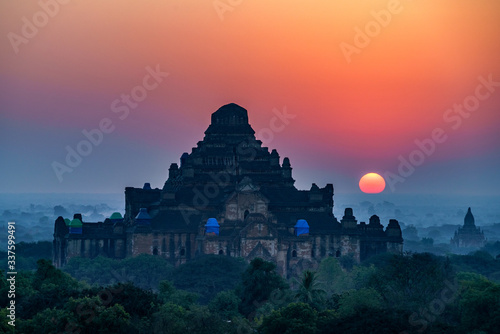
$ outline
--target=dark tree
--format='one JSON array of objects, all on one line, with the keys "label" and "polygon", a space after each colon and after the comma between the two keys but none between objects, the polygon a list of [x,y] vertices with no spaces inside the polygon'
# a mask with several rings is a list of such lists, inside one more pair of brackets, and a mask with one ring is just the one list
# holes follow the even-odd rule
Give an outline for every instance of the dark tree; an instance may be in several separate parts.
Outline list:
[{"label": "dark tree", "polygon": [[264,318],[263,322],[259,329],[264,334],[273,334],[277,333],[290,334],[298,333],[305,334],[313,334],[317,333],[316,321],[317,321],[317,312],[307,304],[303,303],[291,303],[285,308],[272,312],[268,317]]},{"label": "dark tree", "polygon": [[[281,291],[289,289],[289,287],[285,280],[275,271],[276,266],[274,263],[266,261],[260,258],[256,258],[251,261],[249,266],[246,271],[242,274],[242,281],[238,289],[238,294],[241,299],[240,311],[243,315],[247,316],[265,303],[270,299],[272,293],[277,290]],[[272,296],[279,295],[280,294],[276,294]]]},{"label": "dark tree", "polygon": [[398,308],[402,310],[414,310],[427,305],[446,286],[446,282],[453,282],[453,271],[451,265],[447,259],[426,253],[417,253],[403,256],[401,255],[393,255],[387,263],[378,267],[376,273],[373,275],[369,285],[377,290],[382,296],[388,308]]},{"label": "dark tree", "polygon": [[212,313],[217,314],[224,320],[229,320],[240,315],[238,311],[238,307],[241,302],[240,298],[231,290],[227,291],[223,291],[217,294],[215,298],[209,303],[209,308]]},{"label": "dark tree", "polygon": [[206,304],[216,296],[220,291],[235,289],[241,275],[247,266],[243,259],[217,255],[207,255],[192,260],[176,268],[173,274],[173,282],[176,288],[195,293],[200,296],[199,303]]},{"label": "dark tree", "polygon": [[78,297],[81,290],[80,284],[69,275],[54,267],[49,260],[42,259],[37,261],[38,268],[32,277],[29,287],[34,291],[24,298],[20,298],[22,305],[19,309],[19,315],[24,318],[30,318],[38,312],[47,308],[60,307],[71,297]]},{"label": "dark tree", "polygon": [[104,304],[111,306],[118,304],[122,305],[127,313],[140,317],[148,316],[157,311],[158,311],[158,300],[157,295],[150,290],[145,290],[137,287],[130,283],[119,283],[107,288],[102,288],[99,295]]},{"label": "dark tree", "polygon": [[317,278],[317,273],[307,270],[303,272],[302,280],[299,283],[299,288],[295,295],[295,297],[298,301],[306,303],[313,307],[318,308],[324,302],[324,298],[326,294],[325,290],[322,288]]}]

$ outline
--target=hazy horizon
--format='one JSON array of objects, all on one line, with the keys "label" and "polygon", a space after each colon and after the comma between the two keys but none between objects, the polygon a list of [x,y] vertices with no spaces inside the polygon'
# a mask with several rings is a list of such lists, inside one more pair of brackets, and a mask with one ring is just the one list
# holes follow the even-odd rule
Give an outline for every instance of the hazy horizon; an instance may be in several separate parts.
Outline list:
[{"label": "hazy horizon", "polygon": [[[500,196],[474,196],[426,194],[380,194],[376,196],[362,193],[360,194],[334,194],[334,214],[338,219],[342,219],[344,208],[349,207],[354,208],[354,214],[359,221],[367,221],[372,214],[380,216],[383,225],[387,225],[389,219],[398,219],[405,225],[431,225],[442,219],[442,224],[462,224],[467,207],[471,207],[478,225],[487,225],[500,224],[500,208],[497,204],[500,200]],[[31,205],[44,205],[51,208],[57,205],[67,206],[72,205],[94,205],[105,204],[124,214],[125,202],[124,193],[110,193],[106,194],[86,193],[66,193],[36,193],[26,194],[20,193],[14,194],[0,193],[0,211],[27,208]],[[428,217],[428,222],[424,224],[418,223]],[[76,212],[68,212],[71,216]]]}]

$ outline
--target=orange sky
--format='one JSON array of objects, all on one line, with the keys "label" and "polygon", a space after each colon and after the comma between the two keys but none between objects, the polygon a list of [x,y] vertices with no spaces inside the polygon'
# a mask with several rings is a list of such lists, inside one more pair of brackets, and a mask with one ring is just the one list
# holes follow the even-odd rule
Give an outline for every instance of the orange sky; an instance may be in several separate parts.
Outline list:
[{"label": "orange sky", "polygon": [[[499,125],[500,89],[489,98],[455,131],[443,119],[444,111],[474,93],[480,75],[500,81],[500,2],[495,0],[401,0],[389,23],[348,61],[340,48],[341,42],[354,45],[355,29],[374,22],[373,12],[386,11],[392,1],[242,1],[219,16],[215,4],[229,4],[230,0],[212,1],[190,1],[74,0],[59,6],[58,12],[25,44],[19,44],[17,54],[9,39],[9,32],[22,36],[23,17],[30,21],[42,10],[38,2],[3,1],[0,5],[0,54],[1,84],[2,152],[13,157],[1,180],[8,192],[20,178],[19,164],[23,163],[22,152],[37,151],[37,169],[20,170],[29,176],[26,191],[34,184],[52,191],[69,191],[75,187],[88,186],[88,191],[119,191],[120,187],[150,177],[161,187],[169,164],[201,140],[213,111],[227,102],[239,103],[249,111],[250,122],[256,131],[269,125],[273,108],[286,109],[296,116],[282,132],[276,134],[269,146],[278,148],[282,157],[290,156],[298,184],[337,182],[348,191],[350,182],[355,185],[364,172],[396,171],[399,155],[408,155],[415,147],[414,140],[429,137],[434,128],[443,128],[450,137],[426,162],[414,179],[437,178],[432,168],[471,157],[484,161],[482,173],[494,175],[499,160],[491,161],[500,151]],[[116,132],[60,184],[52,171],[51,162],[64,160],[66,145],[77,145],[83,129],[94,128],[104,116],[116,120]],[[118,121],[110,109],[111,102],[141,82],[147,66],[157,66],[170,74],[125,121]],[[153,154],[151,164],[166,164],[151,170],[134,162],[129,166],[123,152],[132,149],[130,143],[138,150]],[[109,174],[109,160],[100,158],[102,154],[126,165],[122,175]],[[97,169],[110,186],[102,188],[102,179],[91,181]],[[29,133],[28,138],[14,137],[6,134]],[[47,142],[42,149],[32,143]],[[53,0],[40,3],[58,3]]]}]

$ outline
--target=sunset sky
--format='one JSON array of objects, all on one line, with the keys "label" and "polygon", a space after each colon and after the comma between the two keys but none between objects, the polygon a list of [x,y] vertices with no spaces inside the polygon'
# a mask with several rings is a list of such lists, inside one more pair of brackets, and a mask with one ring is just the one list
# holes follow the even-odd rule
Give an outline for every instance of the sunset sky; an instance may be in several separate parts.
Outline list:
[{"label": "sunset sky", "polygon": [[[384,192],[407,193],[500,194],[500,0],[307,1],[283,0],[204,1],[194,0],[77,0],[69,1],[43,0],[39,1],[1,1],[0,6],[0,192],[122,192],[125,186],[141,186],[145,181],[160,189],[167,177],[170,162],[178,162],[182,152],[191,152],[210,123],[210,115],[222,105],[233,102],[247,109],[250,123],[259,136],[278,112],[293,115],[271,138],[260,138],[268,147],[277,149],[281,157],[289,156],[298,189],[308,189],[313,181],[320,186],[333,182],[336,193],[356,193],[360,176],[370,172],[397,176],[405,180],[387,186]],[[86,139],[82,131],[97,128],[103,119],[109,119],[114,130],[103,135],[102,141],[78,165],[58,179],[53,168],[54,162],[65,164],[67,146],[76,149],[79,142]],[[127,116],[113,111],[112,102],[133,91],[154,68],[168,73]],[[403,176],[398,171],[402,159],[420,162],[409,175]],[[415,153],[418,148],[416,141],[434,145],[431,154]],[[460,115],[453,107],[467,104]],[[434,132],[439,138],[430,144]]]}]

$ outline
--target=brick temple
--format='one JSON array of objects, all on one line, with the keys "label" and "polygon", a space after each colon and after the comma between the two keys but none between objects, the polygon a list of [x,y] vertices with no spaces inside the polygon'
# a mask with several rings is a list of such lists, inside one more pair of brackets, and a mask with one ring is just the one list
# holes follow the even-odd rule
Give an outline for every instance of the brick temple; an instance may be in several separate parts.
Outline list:
[{"label": "brick temple", "polygon": [[162,189],[152,189],[148,182],[141,188],[126,187],[125,192],[125,214],[115,213],[103,222],[85,222],[78,213],[71,220],[60,217],[55,221],[53,259],[55,265],[60,268],[71,258],[77,256],[89,257],[104,256],[120,259],[146,253],[166,258],[176,266],[202,254],[217,254],[221,256],[242,257],[249,261],[257,257],[276,263],[278,272],[286,278],[305,269],[315,268],[324,257],[352,256],[358,262],[376,254],[386,252],[401,253],[403,245],[402,233],[397,220],[390,220],[385,230],[376,214],[370,218],[368,223],[357,221],[351,208],[347,208],[340,222],[333,214],[333,184],[321,188],[314,184],[307,190],[298,190],[294,185],[291,162],[288,157],[281,159],[277,151],[263,147],[248,121],[247,110],[235,104],[228,104],[214,112],[204,137],[190,153],[182,153],[179,164],[173,162],[168,170],[168,177]]}]

